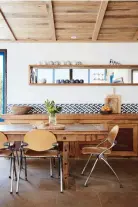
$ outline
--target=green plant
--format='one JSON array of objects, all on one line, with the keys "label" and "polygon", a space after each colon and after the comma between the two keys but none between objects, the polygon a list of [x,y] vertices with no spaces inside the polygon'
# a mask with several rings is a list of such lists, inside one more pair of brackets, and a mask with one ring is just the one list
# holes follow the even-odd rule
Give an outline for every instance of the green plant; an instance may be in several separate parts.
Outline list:
[{"label": "green plant", "polygon": [[55,115],[56,113],[60,113],[62,109],[62,107],[58,106],[57,107],[55,103],[52,99],[52,101],[49,101],[48,98],[45,102],[45,106],[48,113],[52,115]]}]

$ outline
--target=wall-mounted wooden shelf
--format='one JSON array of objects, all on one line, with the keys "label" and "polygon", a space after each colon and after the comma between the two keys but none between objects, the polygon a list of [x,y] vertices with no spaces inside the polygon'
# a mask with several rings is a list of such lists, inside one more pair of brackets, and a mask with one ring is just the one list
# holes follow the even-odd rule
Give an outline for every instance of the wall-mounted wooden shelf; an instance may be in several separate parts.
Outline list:
[{"label": "wall-mounted wooden shelf", "polygon": [[[116,83],[100,82],[100,81],[96,83],[92,83],[92,81],[90,81],[90,77],[89,78],[88,76],[88,82],[80,83],[56,83],[55,73],[56,69],[62,69],[60,70],[66,69],[73,70],[73,75],[75,70],[75,69],[79,69],[81,72],[83,69],[87,69],[89,75],[90,76],[91,69],[108,69],[106,70],[113,69],[118,69],[123,70],[125,69],[133,71],[136,69],[138,70],[138,65],[101,65],[38,65],[34,64],[36,65],[29,65],[29,85],[32,86],[138,86],[138,83],[131,83],[129,80],[128,83]],[[52,72],[50,72],[52,77],[51,78],[51,83],[50,81],[47,83],[39,83],[31,82],[31,77],[32,71],[39,71],[39,69],[50,69],[54,71]],[[70,77],[66,79],[70,79],[68,80],[72,79]],[[61,77],[60,81],[62,79]],[[78,78],[79,80],[81,79],[79,78]]]},{"label": "wall-mounted wooden shelf", "polygon": [[138,84],[124,83],[125,84],[120,83],[116,84],[118,83],[111,83],[113,84],[107,83],[85,83],[81,84],[81,83],[76,84],[78,83],[71,84],[63,83],[65,84],[50,83],[29,83],[29,85],[36,86],[101,86],[99,85],[106,86],[138,86]]},{"label": "wall-mounted wooden shelf", "polygon": [[56,64],[50,65],[39,65],[35,64],[33,65],[29,65],[29,68],[44,68],[44,69],[48,68],[55,69],[53,68],[63,69],[67,68],[67,69],[71,68],[86,69],[138,69],[138,65],[129,64],[123,65],[83,65],[85,64],[77,65],[54,65]]}]

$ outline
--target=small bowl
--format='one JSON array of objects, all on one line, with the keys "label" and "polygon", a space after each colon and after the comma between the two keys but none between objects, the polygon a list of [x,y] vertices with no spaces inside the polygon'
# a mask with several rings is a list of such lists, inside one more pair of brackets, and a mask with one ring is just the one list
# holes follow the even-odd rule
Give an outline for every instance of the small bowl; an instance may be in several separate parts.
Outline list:
[{"label": "small bowl", "polygon": [[61,79],[60,82],[61,84],[65,83],[64,79]]},{"label": "small bowl", "polygon": [[80,83],[84,83],[84,80],[82,79],[79,80]]},{"label": "small bowl", "polygon": [[71,62],[70,61],[66,61],[65,64],[67,65],[71,65]]},{"label": "small bowl", "polygon": [[77,79],[76,78],[75,83],[79,83],[81,82]]},{"label": "small bowl", "polygon": [[67,83],[70,83],[70,80],[67,79],[63,82]]},{"label": "small bowl", "polygon": [[70,83],[75,83],[75,81],[76,80],[72,79],[71,78]]},{"label": "small bowl", "polygon": [[38,83],[46,83],[46,79],[44,78],[40,79],[39,78]]},{"label": "small bowl", "polygon": [[12,106],[11,110],[12,114],[17,115],[29,114],[27,113],[33,108],[29,106]]},{"label": "small bowl", "polygon": [[57,79],[56,82],[58,84],[60,84],[61,83],[59,79]]},{"label": "small bowl", "polygon": [[104,115],[109,114],[113,113],[112,112],[112,110],[108,111],[104,111],[100,110],[100,113]]},{"label": "small bowl", "polygon": [[59,61],[55,61],[54,64],[56,65],[60,65],[60,62]]}]

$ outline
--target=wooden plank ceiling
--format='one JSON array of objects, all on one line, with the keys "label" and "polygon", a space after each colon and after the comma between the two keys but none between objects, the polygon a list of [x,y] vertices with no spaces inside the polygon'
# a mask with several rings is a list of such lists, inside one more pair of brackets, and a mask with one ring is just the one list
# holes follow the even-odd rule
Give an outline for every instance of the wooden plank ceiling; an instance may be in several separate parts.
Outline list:
[{"label": "wooden plank ceiling", "polygon": [[17,1],[11,0],[0,0],[0,41],[39,42],[57,41],[62,42],[78,42],[76,41],[85,42],[101,42],[133,42],[138,41],[138,1],[125,1],[91,0],[87,1],[85,0],[81,1],[75,0],[77,1],[61,0],[63,1],[55,0],[44,1],[38,0],[23,1],[21,0]]}]

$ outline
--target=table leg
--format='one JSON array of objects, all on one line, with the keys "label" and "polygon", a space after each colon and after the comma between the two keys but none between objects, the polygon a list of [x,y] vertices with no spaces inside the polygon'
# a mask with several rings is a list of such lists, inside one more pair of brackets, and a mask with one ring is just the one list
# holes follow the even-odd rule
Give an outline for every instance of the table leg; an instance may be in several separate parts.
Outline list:
[{"label": "table leg", "polygon": [[68,184],[69,180],[68,182],[69,174],[69,142],[63,142],[63,175],[64,185],[65,189],[68,189],[69,183]]}]

